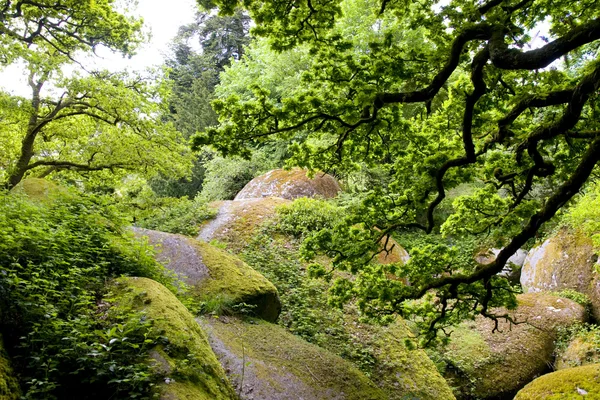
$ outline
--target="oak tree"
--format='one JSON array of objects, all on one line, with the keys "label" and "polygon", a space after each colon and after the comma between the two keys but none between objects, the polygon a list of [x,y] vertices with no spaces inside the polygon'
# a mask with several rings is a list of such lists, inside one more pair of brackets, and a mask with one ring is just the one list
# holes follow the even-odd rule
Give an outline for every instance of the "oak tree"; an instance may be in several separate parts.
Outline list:
[{"label": "oak tree", "polygon": [[[332,290],[340,299],[358,298],[364,309],[379,313],[417,313],[427,331],[479,313],[495,318],[494,305],[514,305],[514,289],[498,274],[515,251],[531,242],[545,224],[587,184],[600,159],[600,111],[597,100],[600,83],[600,3],[593,0],[575,2],[542,0],[452,0],[448,2],[383,0],[378,4],[366,1],[215,0],[204,5],[217,5],[224,14],[245,6],[257,25],[253,31],[269,49],[252,55],[226,73],[245,78],[249,85],[226,84],[213,104],[221,124],[195,137],[197,147],[208,142],[227,154],[248,154],[248,147],[274,138],[291,142],[294,155],[291,163],[313,169],[346,171],[358,168],[361,164],[385,166],[391,178],[388,185],[369,191],[359,209],[334,229],[317,234],[306,246],[309,251],[324,250],[334,258],[334,267],[356,273],[356,279],[338,279]],[[447,238],[490,238],[503,247],[493,262],[479,266],[470,256],[462,258],[450,241],[417,247],[406,266],[368,267],[368,263],[379,242],[391,234],[413,231],[444,234]],[[297,72],[269,80],[270,63],[305,52]],[[437,218],[440,205],[451,190],[467,183],[474,189],[454,200],[452,213],[444,219]],[[431,301],[412,301],[426,297]]]}]

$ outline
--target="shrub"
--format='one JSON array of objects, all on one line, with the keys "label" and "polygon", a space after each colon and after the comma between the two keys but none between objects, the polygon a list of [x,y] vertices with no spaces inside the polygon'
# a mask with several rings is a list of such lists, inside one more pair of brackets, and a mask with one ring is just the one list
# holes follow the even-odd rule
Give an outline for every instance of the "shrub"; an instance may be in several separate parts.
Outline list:
[{"label": "shrub", "polygon": [[33,202],[20,195],[0,193],[0,311],[0,326],[5,334],[5,342],[23,386],[25,398],[66,399],[151,398],[156,377],[145,363],[148,350],[159,337],[141,314],[103,316],[101,301],[106,281],[113,277],[124,275],[146,276],[173,287],[171,280],[153,257],[151,249],[138,243],[121,227],[124,221],[114,209],[99,198],[62,194],[48,202]]}]

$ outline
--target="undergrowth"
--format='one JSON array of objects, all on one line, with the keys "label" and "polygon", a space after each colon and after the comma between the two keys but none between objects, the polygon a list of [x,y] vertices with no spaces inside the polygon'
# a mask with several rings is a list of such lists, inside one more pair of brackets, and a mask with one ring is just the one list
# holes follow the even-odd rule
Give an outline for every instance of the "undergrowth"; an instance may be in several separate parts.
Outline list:
[{"label": "undergrowth", "polygon": [[0,326],[16,372],[19,376],[25,399],[146,399],[155,397],[155,384],[159,378],[146,363],[148,352],[160,337],[141,313],[107,313],[106,306],[102,301],[107,281],[114,277],[125,275],[150,277],[174,289],[172,279],[154,259],[152,249],[135,241],[132,235],[122,228],[124,222],[115,209],[99,198],[64,193],[48,201],[34,202],[15,194],[0,193]]}]

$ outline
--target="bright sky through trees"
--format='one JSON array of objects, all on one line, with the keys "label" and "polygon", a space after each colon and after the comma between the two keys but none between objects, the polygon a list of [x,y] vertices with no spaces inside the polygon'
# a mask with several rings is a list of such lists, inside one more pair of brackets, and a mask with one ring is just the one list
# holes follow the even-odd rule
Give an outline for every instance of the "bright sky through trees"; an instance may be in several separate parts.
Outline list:
[{"label": "bright sky through trees", "polygon": [[[160,0],[140,0],[136,6],[132,8],[135,16],[141,16],[144,20],[145,31],[150,31],[151,35],[150,42],[142,45],[135,56],[129,59],[125,58],[106,49],[100,49],[97,57],[90,57],[81,62],[88,69],[107,69],[114,71],[126,69],[135,70],[143,70],[148,67],[161,64],[168,49],[169,42],[176,34],[179,27],[184,24],[192,22],[197,8],[195,0],[170,0],[168,8],[164,6],[164,2]],[[28,96],[31,89],[27,86],[26,73],[24,66],[17,63],[3,68],[0,72],[0,87],[14,94]]]}]

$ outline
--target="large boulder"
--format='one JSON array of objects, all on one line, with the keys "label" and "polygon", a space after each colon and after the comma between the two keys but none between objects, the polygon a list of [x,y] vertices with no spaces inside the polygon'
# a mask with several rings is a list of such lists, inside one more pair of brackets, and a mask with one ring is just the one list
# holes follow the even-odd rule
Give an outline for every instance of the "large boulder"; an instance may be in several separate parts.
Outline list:
[{"label": "large boulder", "polygon": [[210,343],[242,400],[351,400],[372,400],[387,399],[386,394],[350,363],[287,332],[284,328],[262,321],[245,321],[228,317],[204,318],[199,320],[208,334]]},{"label": "large boulder", "polygon": [[21,394],[19,385],[11,367],[11,364],[4,348],[2,337],[0,335],[0,400],[16,400],[21,398]]},{"label": "large boulder", "polygon": [[[460,388],[457,397],[486,399],[503,398],[515,393],[531,380],[547,371],[553,360],[554,343],[558,329],[583,321],[586,315],[584,307],[570,300],[547,294],[523,294],[517,296],[519,306],[509,313],[517,324],[511,324],[500,319],[498,331],[494,331],[494,321],[480,316],[474,320],[460,325],[452,333],[450,344],[442,351],[447,364],[446,377],[451,385]],[[504,314],[507,310],[495,310],[496,314]]]},{"label": "large boulder", "polygon": [[346,316],[347,325],[352,337],[373,350],[374,364],[371,378],[386,394],[390,400],[418,399],[423,400],[451,400],[455,399],[451,389],[434,364],[424,351],[413,344],[408,344],[413,336],[405,321],[399,319],[390,325],[385,327],[357,322],[359,318]]},{"label": "large boulder", "polygon": [[592,311],[595,319],[600,320],[600,276],[597,271],[598,258],[595,253],[591,239],[582,232],[563,228],[554,236],[548,239],[539,247],[532,249],[529,253],[522,268],[521,279],[521,284],[525,292],[558,291],[566,289],[571,289],[585,294],[590,298]]},{"label": "large boulder", "polygon": [[592,364],[600,364],[600,332],[594,329],[590,330],[580,330],[573,335],[565,346],[558,349],[554,366],[556,370],[558,370]]},{"label": "large boulder", "polygon": [[238,258],[218,248],[198,240],[179,235],[138,228],[133,228],[134,233],[139,237],[146,237],[149,243],[158,250],[157,259],[168,269],[176,273],[178,277],[191,286],[193,294],[202,301],[212,301],[219,300],[228,305],[236,305],[244,303],[254,306],[254,315],[269,321],[275,321],[282,309],[277,290],[274,285],[263,276]]},{"label": "large boulder", "polygon": [[28,197],[29,199],[42,202],[51,200],[53,196],[66,192],[66,190],[55,183],[45,179],[37,178],[27,178],[18,183],[16,186],[11,189],[11,193],[22,194]]},{"label": "large boulder", "polygon": [[514,400],[545,400],[596,399],[600,399],[600,364],[590,365],[566,369],[558,371],[539,377],[530,383],[518,392]]},{"label": "large boulder", "polygon": [[207,242],[214,240],[220,241],[237,247],[246,243],[260,225],[266,221],[273,220],[276,216],[276,207],[285,204],[291,203],[291,200],[287,200],[282,198],[273,197],[271,198],[263,198],[213,202],[210,206],[219,210],[214,219],[204,223],[200,228],[198,238]]},{"label": "large boulder", "polygon": [[165,339],[165,344],[157,345],[150,353],[150,363],[166,377],[161,387],[161,400],[233,400],[237,398],[229,383],[225,373],[211,349],[205,334],[189,312],[176,296],[161,284],[146,278],[120,278],[111,286],[113,306],[121,312],[140,311],[144,312],[147,318],[153,321],[153,327],[159,330]]},{"label": "large boulder", "polygon": [[278,197],[291,200],[303,197],[313,197],[334,198],[341,190],[339,184],[335,178],[328,174],[317,172],[312,179],[307,177],[307,171],[299,168],[295,168],[291,170],[277,169],[255,178],[246,185],[237,195],[234,200],[239,200],[253,198],[274,197]]}]

